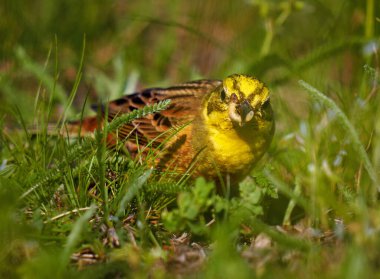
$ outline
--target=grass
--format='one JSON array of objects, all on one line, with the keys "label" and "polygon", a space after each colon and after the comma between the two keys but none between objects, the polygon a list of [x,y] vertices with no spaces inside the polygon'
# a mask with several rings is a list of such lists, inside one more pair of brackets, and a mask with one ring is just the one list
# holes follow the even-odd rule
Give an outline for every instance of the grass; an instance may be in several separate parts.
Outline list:
[{"label": "grass", "polygon": [[[261,278],[286,277],[367,278],[379,276],[380,206],[378,193],[380,162],[379,55],[379,3],[369,0],[362,3],[349,3],[345,1],[245,1],[222,5],[213,1],[188,3],[177,1],[142,1],[126,6],[121,0],[110,4],[95,2],[81,4],[59,1],[53,6],[42,0],[37,13],[23,13],[35,6],[15,0],[0,7],[0,35],[6,39],[0,50],[0,127],[0,278],[84,277],[142,277]],[[270,87],[276,119],[276,133],[270,149],[248,178],[241,183],[238,197],[226,198],[217,194],[213,183],[202,178],[190,179],[186,176],[178,180],[169,173],[159,173],[146,162],[130,158],[121,141],[114,149],[106,148],[104,139],[107,134],[133,119],[166,108],[167,103],[157,104],[118,118],[90,137],[75,140],[50,134],[61,129],[65,120],[78,119],[90,113],[89,104],[107,100],[142,87],[168,85],[201,77],[222,78],[234,72],[254,74]],[[36,25],[38,12],[41,18]]]}]

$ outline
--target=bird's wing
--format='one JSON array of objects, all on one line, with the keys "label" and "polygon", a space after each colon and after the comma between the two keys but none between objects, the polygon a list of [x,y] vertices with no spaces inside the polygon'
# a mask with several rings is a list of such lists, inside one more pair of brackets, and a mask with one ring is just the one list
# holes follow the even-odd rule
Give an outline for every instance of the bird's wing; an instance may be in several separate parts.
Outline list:
[{"label": "bird's wing", "polygon": [[103,106],[102,110],[107,111],[105,106],[108,106],[108,117],[109,121],[122,114],[127,113],[164,100],[170,99],[171,103],[167,109],[163,111],[149,115],[143,118],[137,119],[121,127],[118,132],[120,138],[128,137],[129,140],[135,140],[137,137],[140,144],[145,144],[150,140],[154,139],[159,143],[164,139],[156,138],[163,132],[171,128],[185,123],[192,120],[200,110],[202,103],[203,97],[222,83],[218,80],[199,80],[181,84],[166,88],[150,88],[128,95],[126,95]]}]

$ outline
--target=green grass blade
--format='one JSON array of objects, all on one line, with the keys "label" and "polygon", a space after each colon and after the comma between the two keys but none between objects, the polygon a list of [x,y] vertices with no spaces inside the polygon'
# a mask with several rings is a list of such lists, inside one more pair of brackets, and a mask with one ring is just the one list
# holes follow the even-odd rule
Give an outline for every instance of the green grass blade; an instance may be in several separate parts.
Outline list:
[{"label": "green grass blade", "polygon": [[83,40],[83,44],[82,51],[80,59],[79,67],[76,75],[75,82],[68,98],[65,105],[64,112],[58,122],[62,122],[63,123],[66,121],[67,115],[71,112],[72,108],[72,104],[80,83],[82,77],[82,73],[84,61],[86,45],[86,37],[84,36]]},{"label": "green grass blade", "polygon": [[270,226],[264,223],[258,219],[256,218],[252,218],[251,223],[252,227],[259,232],[263,232],[264,233],[270,237],[275,241],[282,246],[287,247],[290,249],[303,251],[304,252],[308,252],[313,248],[313,244],[312,243],[280,232],[274,229]]},{"label": "green grass blade", "polygon": [[133,199],[140,190],[152,173],[153,169],[149,169],[140,176],[134,179],[134,180],[129,188],[121,200],[119,204],[119,206],[116,215],[119,216],[123,215],[125,209],[127,204]]},{"label": "green grass blade", "polygon": [[110,132],[114,132],[123,125],[130,122],[135,119],[139,118],[144,117],[149,114],[164,110],[167,108],[170,103],[170,100],[165,100],[158,103],[152,105],[146,106],[144,108],[137,110],[135,110],[129,113],[116,118],[110,123],[108,125],[107,131]]},{"label": "green grass blade", "polygon": [[304,88],[310,93],[311,97],[321,102],[328,108],[332,110],[336,115],[337,119],[344,128],[351,139],[354,147],[360,158],[363,163],[366,170],[378,191],[380,191],[380,186],[376,171],[375,170],[362,143],[360,142],[358,134],[353,126],[347,117],[341,109],[336,105],[334,101],[329,98],[324,94],[306,82],[300,79],[299,84]]},{"label": "green grass blade", "polygon": [[64,89],[61,85],[57,84],[55,78],[51,77],[46,71],[45,67],[40,66],[39,64],[35,62],[28,56],[26,52],[22,47],[18,47],[15,51],[16,57],[23,69],[27,72],[31,73],[35,77],[41,81],[43,85],[47,88],[49,92],[54,92],[57,99],[62,103],[67,104],[67,99],[66,94]]},{"label": "green grass blade", "polygon": [[79,242],[81,233],[86,225],[88,221],[92,216],[96,210],[96,206],[92,205],[89,210],[85,212],[85,214],[80,217],[79,218],[75,223],[67,239],[66,244],[63,251],[62,250],[60,265],[61,263],[61,269],[65,267],[69,262],[71,254],[73,253],[78,242]]},{"label": "green grass blade", "polygon": [[310,212],[310,207],[308,201],[300,195],[294,190],[290,189],[291,188],[287,185],[277,177],[270,172],[271,171],[265,169],[264,174],[275,186],[279,191],[285,195],[290,198],[299,205],[307,212]]},{"label": "green grass blade", "polygon": [[[76,146],[72,147],[69,151],[67,156],[63,162],[58,163],[58,167],[53,170],[49,170],[46,175],[41,178],[40,177],[40,181],[33,185],[20,196],[20,199],[23,199],[38,188],[47,184],[61,176],[65,166],[67,165],[67,162],[71,162],[80,158],[86,154],[94,147],[95,143],[95,139],[91,138],[84,138],[81,143]],[[158,103],[152,105],[146,106],[141,109],[132,111],[132,112],[121,116],[116,118],[110,123],[109,123],[105,129],[107,133],[114,132],[123,125],[132,121],[138,118],[144,117],[149,114],[161,111],[166,109],[170,103],[170,100],[165,100]]]}]

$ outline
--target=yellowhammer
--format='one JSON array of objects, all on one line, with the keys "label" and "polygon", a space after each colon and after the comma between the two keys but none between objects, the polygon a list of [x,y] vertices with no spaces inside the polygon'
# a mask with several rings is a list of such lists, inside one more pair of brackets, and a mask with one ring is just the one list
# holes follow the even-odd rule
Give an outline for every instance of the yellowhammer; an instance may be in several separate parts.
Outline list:
[{"label": "yellowhammer", "polygon": [[[154,163],[156,168],[174,170],[181,173],[188,171],[195,175],[201,175],[212,179],[229,174],[231,178],[239,180],[247,174],[266,151],[272,139],[275,128],[272,109],[270,104],[268,88],[261,82],[252,76],[234,74],[222,80],[200,80],[185,83],[166,88],[149,88],[113,101],[108,104],[108,117],[111,120],[121,114],[142,108],[146,105],[168,99],[172,100],[169,107],[164,111],[135,120],[131,123],[122,127],[117,133],[118,139],[125,139],[126,147],[132,155],[136,155],[138,150],[142,150],[149,143],[150,148],[161,149]],[[68,125],[68,129],[73,132],[77,130],[80,123],[82,133],[93,132],[97,127],[97,117],[90,117]],[[176,129],[175,135],[167,136],[171,133],[162,134],[170,129]]]}]

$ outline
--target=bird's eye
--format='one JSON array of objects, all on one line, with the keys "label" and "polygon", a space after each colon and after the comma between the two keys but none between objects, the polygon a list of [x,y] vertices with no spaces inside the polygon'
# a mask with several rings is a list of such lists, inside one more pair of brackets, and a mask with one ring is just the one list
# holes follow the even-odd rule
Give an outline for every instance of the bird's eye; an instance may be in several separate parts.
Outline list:
[{"label": "bird's eye", "polygon": [[262,105],[261,108],[264,109],[267,107],[268,107],[269,103],[270,105],[270,100],[268,97]]},{"label": "bird's eye", "polygon": [[222,89],[220,95],[221,100],[224,101],[226,97],[226,93],[224,89]]}]

